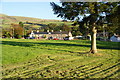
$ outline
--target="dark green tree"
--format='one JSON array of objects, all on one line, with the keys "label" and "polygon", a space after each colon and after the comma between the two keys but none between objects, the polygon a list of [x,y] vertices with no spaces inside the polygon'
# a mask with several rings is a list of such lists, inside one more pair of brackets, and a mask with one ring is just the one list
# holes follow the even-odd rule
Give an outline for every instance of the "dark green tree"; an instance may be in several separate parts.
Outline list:
[{"label": "dark green tree", "polygon": [[12,37],[12,33],[10,28],[2,28],[2,37],[3,37],[6,38],[4,37],[8,38]]},{"label": "dark green tree", "polygon": [[109,24],[107,28],[107,29],[109,32],[109,34],[110,32],[112,36],[114,33],[115,33],[120,35],[120,5],[117,6],[119,7],[115,7],[113,12],[112,12],[108,15],[107,16],[107,20]]},{"label": "dark green tree", "polygon": [[25,33],[24,23],[23,22],[19,22],[19,26],[23,28],[23,39],[25,35]]},{"label": "dark green tree", "polygon": [[19,26],[23,28],[24,26],[23,22],[19,22]]},{"label": "dark green tree", "polygon": [[109,15],[110,13],[116,11],[114,10],[116,6],[117,8],[119,3],[117,2],[64,2],[64,0],[61,0],[61,4],[63,5],[60,6],[58,5],[53,2],[50,3],[53,9],[54,13],[55,14],[59,15],[56,17],[61,17],[61,18],[70,20],[75,21],[77,22],[73,25],[79,24],[80,29],[85,30],[86,30],[88,26],[89,29],[91,34],[91,47],[90,51],[91,53],[95,53],[97,52],[96,41],[96,37],[97,29],[98,25],[103,24],[102,21],[102,16],[105,15]]},{"label": "dark green tree", "polygon": [[49,22],[48,27],[51,32],[52,30],[55,31],[55,29],[57,26],[58,25],[54,23],[50,23]]},{"label": "dark green tree", "polygon": [[57,28],[60,30],[69,32],[70,30],[71,32],[71,29],[68,25],[64,24],[60,24]]},{"label": "dark green tree", "polygon": [[79,27],[75,26],[77,27],[72,27],[71,30],[73,36],[78,36],[83,35],[79,29]]}]

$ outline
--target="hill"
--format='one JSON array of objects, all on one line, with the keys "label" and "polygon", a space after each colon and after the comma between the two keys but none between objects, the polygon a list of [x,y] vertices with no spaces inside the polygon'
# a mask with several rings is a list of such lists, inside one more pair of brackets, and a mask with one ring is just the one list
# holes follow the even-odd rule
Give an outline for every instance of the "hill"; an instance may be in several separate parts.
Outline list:
[{"label": "hill", "polygon": [[43,22],[60,22],[62,20],[54,20],[50,19],[52,20],[46,19],[42,19],[29,17],[17,16],[9,16],[4,14],[0,14],[0,19],[2,19],[3,23],[6,24],[17,23],[21,21],[24,22],[28,21],[29,22],[34,22],[38,23]]},{"label": "hill", "polygon": [[[32,17],[23,17],[23,16],[9,16],[4,14],[0,14],[0,18],[2,20],[2,25],[0,25],[0,26],[2,26],[3,28],[7,28],[10,27],[11,23],[15,23],[15,24],[18,24],[19,22],[25,22],[26,23],[26,22],[35,23],[34,25],[32,25],[34,28],[44,27],[44,26],[41,26],[41,25],[46,25],[50,23],[54,23],[59,25],[59,24],[63,24],[64,23],[68,25],[71,26],[72,22],[69,21],[68,22],[65,22],[61,20],[53,20],[53,19],[39,19],[39,18],[32,18]],[[41,24],[41,25],[35,25],[35,24]],[[25,24],[25,25],[30,25],[30,24]]]}]

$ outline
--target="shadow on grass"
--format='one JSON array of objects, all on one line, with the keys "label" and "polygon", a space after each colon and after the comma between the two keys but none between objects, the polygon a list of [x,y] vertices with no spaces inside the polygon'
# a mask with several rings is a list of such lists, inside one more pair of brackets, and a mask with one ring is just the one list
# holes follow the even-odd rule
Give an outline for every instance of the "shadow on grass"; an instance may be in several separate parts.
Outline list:
[{"label": "shadow on grass", "polygon": [[102,49],[109,49],[120,50],[120,46],[119,48],[120,43],[118,42],[113,42],[101,41],[97,41],[97,48]]},{"label": "shadow on grass", "polygon": [[[64,46],[64,47],[68,46],[72,46],[85,47],[89,47],[90,49],[91,45],[86,43],[87,45],[82,44],[78,43],[77,45],[77,43],[75,44],[61,43],[52,43],[46,42],[48,43],[44,42],[40,43],[41,42],[21,42],[7,41],[2,41],[2,44],[7,45],[17,46],[30,47],[36,45],[43,45],[52,46],[50,45],[57,46]],[[100,49],[109,49],[120,50],[119,44],[120,44],[120,43],[115,43],[111,42],[112,43],[108,42],[99,42],[101,41],[97,42],[97,48]]]},{"label": "shadow on grass", "polygon": [[46,43],[41,42],[43,43],[35,42],[21,42],[7,41],[2,41],[2,44],[6,45],[19,46],[28,47],[36,45],[34,44],[39,45],[45,45],[52,46],[50,45],[59,46],[77,46],[86,47],[90,47],[90,45],[87,45],[75,44],[61,43],[48,43],[44,42]]},{"label": "shadow on grass", "polygon": [[61,46],[75,46],[86,47],[90,47],[90,45],[84,45],[78,44],[74,44],[62,43],[37,43],[35,44],[44,45],[48,45]]},{"label": "shadow on grass", "polygon": [[31,42],[20,42],[8,41],[2,41],[2,44],[7,45],[17,46],[30,47],[35,45]]}]

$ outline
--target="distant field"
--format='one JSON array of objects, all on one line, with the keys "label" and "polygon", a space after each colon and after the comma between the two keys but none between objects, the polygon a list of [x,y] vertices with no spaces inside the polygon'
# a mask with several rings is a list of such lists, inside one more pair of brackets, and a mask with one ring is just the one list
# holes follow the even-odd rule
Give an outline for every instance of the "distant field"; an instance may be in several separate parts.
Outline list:
[{"label": "distant field", "polygon": [[49,78],[114,78],[118,79],[119,78],[118,75],[120,72],[118,68],[118,67],[120,64],[120,60],[118,56],[120,49],[119,47],[120,43],[114,42],[107,42],[97,41],[98,53],[94,54],[89,54],[85,53],[88,52],[90,48],[90,41],[86,40],[73,40],[69,41],[55,40],[32,40],[12,39],[3,39],[2,42],[2,51],[3,67],[3,71],[2,69],[3,74],[3,78]]}]

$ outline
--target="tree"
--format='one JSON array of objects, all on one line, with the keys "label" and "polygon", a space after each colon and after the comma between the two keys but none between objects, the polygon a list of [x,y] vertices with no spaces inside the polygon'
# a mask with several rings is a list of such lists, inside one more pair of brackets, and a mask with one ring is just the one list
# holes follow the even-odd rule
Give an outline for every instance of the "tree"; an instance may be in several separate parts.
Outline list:
[{"label": "tree", "polygon": [[55,31],[55,29],[57,26],[58,25],[54,23],[50,23],[49,22],[48,27],[51,32],[52,30]]},{"label": "tree", "polygon": [[16,39],[17,38],[22,38],[23,33],[24,29],[22,27],[16,26],[18,27],[14,27],[14,31]]},{"label": "tree", "polygon": [[113,12],[116,6],[117,8],[119,3],[117,2],[112,2],[114,3],[110,2],[64,2],[64,0],[61,0],[61,4],[63,5],[60,6],[58,5],[53,2],[50,3],[53,9],[54,13],[55,14],[59,15],[56,17],[62,17],[60,18],[71,20],[76,21],[76,23],[74,23],[74,25],[79,24],[79,27],[83,29],[81,30],[86,30],[87,26],[89,28],[91,35],[91,47],[90,51],[91,53],[95,53],[97,52],[96,41],[97,26],[103,23],[101,23],[102,21],[102,16],[104,15],[108,15],[112,12]]},{"label": "tree", "polygon": [[23,22],[19,22],[19,26],[23,28],[23,39],[25,34],[24,26]]},{"label": "tree", "polygon": [[68,25],[64,24],[60,24],[57,28],[60,30],[69,32],[70,30],[71,32],[71,29]]},{"label": "tree", "polygon": [[21,28],[19,24],[11,24],[11,26],[14,30],[14,37],[18,38],[22,38],[24,29],[22,27]]},{"label": "tree", "polygon": [[5,37],[9,38],[12,37],[12,32],[10,28],[2,28],[2,37],[4,37],[5,39]]},{"label": "tree", "polygon": [[19,22],[19,26],[21,27],[25,27],[24,26],[23,22]]},{"label": "tree", "polygon": [[75,26],[77,27],[72,27],[71,30],[73,36],[78,36],[82,35],[81,30],[80,32],[79,27]]},{"label": "tree", "polygon": [[120,14],[119,16],[120,12],[120,5],[117,6],[119,7],[115,7],[113,12],[112,12],[108,15],[107,16],[107,21],[111,24],[108,25],[107,30],[113,35],[115,33],[120,35],[120,22],[119,24],[120,20]]}]

